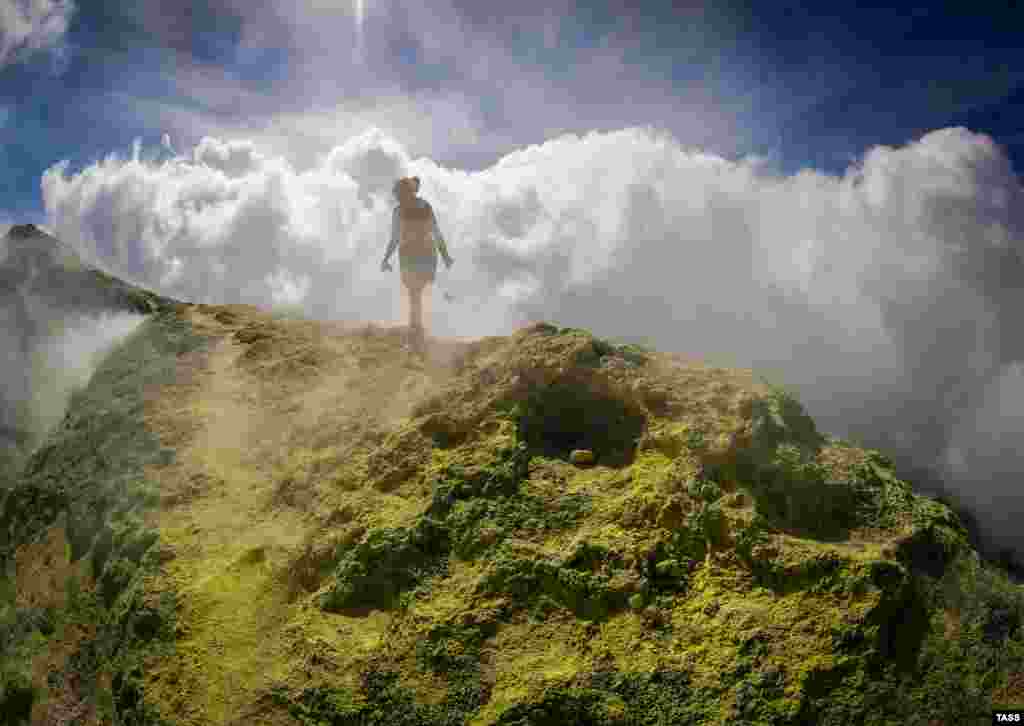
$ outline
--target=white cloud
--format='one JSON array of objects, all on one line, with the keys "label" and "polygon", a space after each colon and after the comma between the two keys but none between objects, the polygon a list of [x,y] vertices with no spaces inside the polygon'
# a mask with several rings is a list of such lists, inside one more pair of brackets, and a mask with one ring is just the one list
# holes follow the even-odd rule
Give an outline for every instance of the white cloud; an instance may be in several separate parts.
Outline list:
[{"label": "white cloud", "polygon": [[[252,141],[240,140],[223,142],[214,138],[204,137],[193,151],[193,158],[195,162],[220,171],[229,178],[242,177],[260,169],[267,161],[266,157],[257,150],[256,146]],[[169,140],[163,147],[170,150]]]},{"label": "white cloud", "polygon": [[234,287],[288,269],[287,259],[302,273],[312,258],[336,259],[350,266],[372,263],[386,235],[391,183],[405,173],[418,173],[466,269],[471,258],[483,277],[497,281],[526,276],[544,284],[517,304],[534,310],[552,304],[568,290],[595,284],[620,284],[625,270],[659,280],[670,268],[675,280],[693,277],[694,290],[706,292],[708,267],[757,289],[778,289],[865,331],[880,330],[879,303],[897,286],[930,285],[943,276],[952,242],[937,216],[950,214],[942,201],[956,198],[986,209],[993,219],[975,218],[983,245],[1003,245],[1016,234],[997,214],[1015,190],[1007,176],[986,179],[977,169],[1002,162],[988,139],[955,129],[937,132],[903,149],[874,149],[842,179],[806,171],[789,178],[771,174],[757,159],[735,162],[681,148],[671,136],[641,129],[563,137],[507,155],[491,168],[472,174],[444,168],[427,159],[412,160],[398,141],[372,128],[338,146],[305,172],[247,140],[203,139],[190,153],[158,162],[111,157],[68,178],[59,165],[46,172],[43,183],[47,209],[60,235],[85,246],[85,252],[157,286],[172,271],[181,278],[179,293],[216,298],[217,287],[205,289],[186,268],[212,257],[243,255],[269,267],[256,275],[248,265],[234,266]]},{"label": "white cloud", "polygon": [[722,363],[749,366],[794,386],[825,430],[886,446],[924,466],[942,461],[961,421],[1005,365],[1024,356],[1014,322],[1022,303],[1023,193],[1002,151],[987,138],[958,128],[937,131],[901,148],[873,148],[841,178],[808,171],[789,177],[774,173],[762,158],[730,161],[681,146],[672,135],[637,128],[567,136],[520,149],[477,173],[410,156],[403,144],[377,129],[355,134],[302,171],[274,151],[239,140],[206,139],[191,151],[163,161],[111,158],[69,176],[61,165],[46,172],[42,184],[47,213],[57,235],[118,273],[171,295],[201,301],[301,305],[313,317],[396,321],[400,315],[397,275],[379,272],[390,223],[390,185],[397,176],[416,174],[422,179],[421,194],[434,205],[457,265],[449,272],[441,268],[432,312],[435,333],[474,336],[504,333],[531,318],[584,326],[606,336],[639,339]]},{"label": "white cloud", "polygon": [[73,0],[0,0],[0,68],[37,50],[50,49],[55,53],[55,71],[66,65],[66,52],[61,44],[76,8]]},{"label": "white cloud", "polygon": [[366,195],[387,195],[409,160],[401,145],[377,129],[371,129],[365,133],[353,137],[343,144],[335,148],[327,155],[324,167],[334,173],[351,179]]}]

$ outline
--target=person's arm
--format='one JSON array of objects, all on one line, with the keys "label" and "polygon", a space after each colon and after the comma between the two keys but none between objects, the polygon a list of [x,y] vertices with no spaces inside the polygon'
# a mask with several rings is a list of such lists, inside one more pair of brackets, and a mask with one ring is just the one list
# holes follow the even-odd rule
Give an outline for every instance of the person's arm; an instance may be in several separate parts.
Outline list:
[{"label": "person's arm", "polygon": [[436,242],[437,248],[443,259],[448,267],[452,265],[452,260],[448,252],[445,241],[440,231],[437,219],[431,206],[431,215],[433,234]]},{"label": "person's arm", "polygon": [[400,218],[397,206],[393,211],[391,231],[391,235],[383,263],[387,264],[391,256],[399,244],[400,234]]}]

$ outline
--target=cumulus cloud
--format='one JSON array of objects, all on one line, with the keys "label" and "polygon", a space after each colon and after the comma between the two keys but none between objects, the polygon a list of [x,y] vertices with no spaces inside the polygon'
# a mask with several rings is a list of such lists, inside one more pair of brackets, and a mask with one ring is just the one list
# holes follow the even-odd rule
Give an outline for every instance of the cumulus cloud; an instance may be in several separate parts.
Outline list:
[{"label": "cumulus cloud", "polygon": [[1024,298],[1022,190],[1002,150],[987,137],[958,127],[936,131],[904,146],[872,148],[840,177],[808,170],[786,177],[758,157],[733,161],[680,145],[674,136],[649,128],[567,135],[510,153],[485,170],[469,173],[409,155],[402,144],[376,129],[354,136],[300,172],[284,157],[246,142],[205,139],[191,152],[160,160],[109,158],[70,176],[62,164],[43,175],[45,207],[58,236],[116,273],[170,295],[201,301],[301,306],[310,316],[356,320],[399,320],[398,280],[378,270],[388,236],[393,178],[414,174],[422,179],[421,194],[433,204],[457,265],[439,272],[439,288],[455,299],[445,303],[436,292],[431,322],[438,335],[476,336],[506,333],[528,320],[545,319],[757,371],[794,387],[825,431],[885,449],[936,487],[968,492],[984,524],[1010,542],[1013,534],[986,503],[996,495],[1019,499],[1015,482],[987,457],[992,477],[970,478],[962,473],[981,443],[968,422],[977,419],[1002,432],[1004,449],[1024,450],[1018,429],[990,403],[1010,395],[991,391],[1021,387],[1010,366],[1024,358],[1024,345],[1013,324]]},{"label": "cumulus cloud", "polygon": [[70,0],[0,0],[0,67],[20,59],[36,51],[48,49],[53,51],[58,65],[63,65],[66,60],[66,52],[61,44],[75,10],[75,3]]},{"label": "cumulus cloud", "polygon": [[350,179],[358,186],[367,202],[373,197],[387,194],[396,180],[401,174],[405,161],[405,153],[400,145],[377,129],[372,129],[367,133],[355,137],[345,144],[335,148],[327,155],[325,167],[334,173],[343,175]]},{"label": "cumulus cloud", "polygon": [[[222,142],[217,139],[206,137],[196,147],[193,153],[193,157],[196,163],[219,171],[229,178],[235,178],[244,176],[262,167],[267,159],[258,151],[252,141],[241,140]],[[163,144],[164,148],[172,151],[168,138],[167,144]]]}]

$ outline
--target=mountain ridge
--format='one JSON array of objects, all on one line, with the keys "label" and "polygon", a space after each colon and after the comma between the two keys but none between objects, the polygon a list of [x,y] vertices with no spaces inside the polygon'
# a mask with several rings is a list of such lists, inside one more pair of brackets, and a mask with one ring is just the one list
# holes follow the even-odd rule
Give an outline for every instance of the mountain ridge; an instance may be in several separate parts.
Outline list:
[{"label": "mountain ridge", "polygon": [[424,357],[409,353],[400,328],[293,319],[245,305],[197,305],[155,297],[134,298],[155,308],[72,398],[65,417],[0,494],[1,711],[31,723],[208,724],[710,724],[987,723],[993,705],[1024,707],[1024,599],[1019,588],[976,555],[956,514],[897,478],[887,457],[821,434],[793,395],[745,370],[726,369],[544,323],[476,341],[431,340]]},{"label": "mountain ridge", "polygon": [[0,346],[6,355],[4,373],[21,370],[24,375],[0,381],[0,468],[18,466],[38,443],[41,433],[33,430],[24,409],[32,394],[33,351],[46,339],[75,319],[119,311],[148,314],[179,304],[177,300],[158,295],[85,264],[74,249],[31,223],[12,226],[0,241],[0,303],[4,324],[0,331]]}]

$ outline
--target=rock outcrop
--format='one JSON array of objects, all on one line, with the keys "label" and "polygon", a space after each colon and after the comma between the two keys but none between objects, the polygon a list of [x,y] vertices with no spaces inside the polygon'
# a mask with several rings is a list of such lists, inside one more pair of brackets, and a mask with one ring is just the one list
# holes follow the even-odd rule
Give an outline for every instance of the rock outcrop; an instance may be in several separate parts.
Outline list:
[{"label": "rock outcrop", "polygon": [[899,480],[886,456],[823,435],[790,393],[757,380],[751,371],[723,369],[545,324],[469,343],[433,341],[423,359],[402,349],[402,330],[285,319],[245,306],[179,305],[154,314],[102,367],[0,501],[2,709],[35,723],[113,724],[750,724],[987,723],[992,704],[1024,706],[1023,594],[973,552],[954,513]]}]

